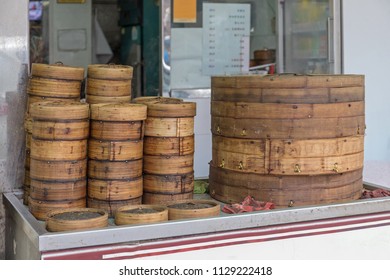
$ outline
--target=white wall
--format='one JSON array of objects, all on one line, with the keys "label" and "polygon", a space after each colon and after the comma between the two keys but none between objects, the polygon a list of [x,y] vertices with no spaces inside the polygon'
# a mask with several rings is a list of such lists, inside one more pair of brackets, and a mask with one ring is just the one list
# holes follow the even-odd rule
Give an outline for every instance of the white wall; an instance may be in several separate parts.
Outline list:
[{"label": "white wall", "polygon": [[365,159],[364,176],[366,181],[385,185],[390,187],[390,124],[388,120],[390,119],[390,38],[389,34],[390,24],[390,1],[386,0],[343,0],[343,42],[344,74],[364,74],[365,78],[366,126],[367,126],[365,142]]}]

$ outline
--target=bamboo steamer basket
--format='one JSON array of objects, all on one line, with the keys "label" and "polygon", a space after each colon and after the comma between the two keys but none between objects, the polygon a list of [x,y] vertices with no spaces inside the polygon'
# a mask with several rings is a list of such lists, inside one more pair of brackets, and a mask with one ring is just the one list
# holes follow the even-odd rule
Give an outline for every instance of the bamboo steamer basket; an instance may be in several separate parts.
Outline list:
[{"label": "bamboo steamer basket", "polygon": [[133,103],[146,104],[164,103],[175,102],[181,102],[184,100],[180,98],[167,97],[157,96],[142,96],[140,97],[134,98],[132,101]]},{"label": "bamboo steamer basket", "polygon": [[88,179],[88,197],[99,200],[109,200],[113,201],[120,200],[126,200],[141,197],[143,194],[143,177],[142,176],[129,180],[114,180]]},{"label": "bamboo steamer basket", "polygon": [[145,122],[145,130],[144,135],[154,137],[185,137],[194,135],[194,117],[164,118],[148,117]]},{"label": "bamboo steamer basket", "polygon": [[89,105],[85,103],[79,102],[54,101],[53,101],[49,101],[45,102],[37,102],[30,105],[30,115],[33,120],[37,119],[40,120],[48,120],[52,121],[57,120],[63,121],[68,120],[83,120],[89,118]]},{"label": "bamboo steamer basket", "polygon": [[129,104],[124,103],[120,104],[94,104],[90,105],[91,111],[91,120],[119,122],[122,121],[136,121],[145,120],[147,117],[147,106],[140,104]]},{"label": "bamboo steamer basket", "polygon": [[146,155],[159,155],[174,156],[189,155],[194,153],[194,137],[192,134],[191,136],[181,137],[146,137],[144,140],[144,149],[143,153]]},{"label": "bamboo steamer basket", "polygon": [[[242,201],[248,193],[259,200],[273,201],[277,207],[287,207],[292,203],[296,205],[305,205],[319,203],[327,203],[358,199],[362,188],[361,178],[364,156],[365,113],[364,94],[364,75],[315,75],[311,76],[283,75],[258,76],[253,74],[241,76],[224,76],[212,77],[211,127],[212,133],[212,160],[210,164],[210,191],[212,197],[225,202],[234,203]],[[343,178],[349,178],[346,183],[329,186],[334,177],[339,177],[344,174]],[[291,181],[290,177],[294,178],[294,184],[289,187],[281,187],[283,180]],[[322,188],[311,186],[306,182],[315,184],[316,180],[324,183]],[[251,180],[250,186],[236,176]],[[273,183],[263,189],[263,185],[269,181]],[[306,187],[301,189],[300,184]]]},{"label": "bamboo steamer basket", "polygon": [[83,67],[74,67],[65,65],[61,62],[57,62],[59,63],[53,64],[32,63],[31,68],[31,77],[38,77],[54,79],[69,80],[82,81],[84,78],[84,73],[85,71]]},{"label": "bamboo steamer basket", "polygon": [[30,77],[27,84],[27,93],[31,96],[36,96],[54,98],[61,98],[80,99],[81,89],[82,85],[81,81],[74,80],[52,79],[37,77]]},{"label": "bamboo steamer basket", "polygon": [[226,169],[216,166],[210,165],[210,177],[209,181],[210,191],[210,195],[214,198],[225,203],[237,203],[241,202],[249,195],[259,200],[269,201],[274,203],[276,208],[282,208],[288,206],[298,206],[322,204],[355,200],[360,198],[362,189],[362,169],[342,173],[311,176],[298,176],[294,175],[278,176],[265,174],[245,173]]},{"label": "bamboo steamer basket", "polygon": [[30,187],[30,195],[32,199],[44,201],[53,201],[72,200],[85,199],[86,195],[86,180],[84,179],[79,180],[75,181],[44,181],[32,179]]},{"label": "bamboo steamer basket", "polygon": [[131,93],[131,80],[113,80],[109,81],[101,79],[87,78],[87,90],[88,96],[97,96],[114,97],[129,96]]},{"label": "bamboo steamer basket", "polygon": [[48,140],[76,140],[87,139],[89,135],[89,119],[79,120],[56,121],[42,120],[36,119],[32,124],[32,131],[34,131],[33,137],[37,139]]},{"label": "bamboo steamer basket", "polygon": [[194,172],[191,172],[187,174],[173,175],[167,175],[145,174],[143,176],[143,191],[151,194],[156,193],[170,195],[172,194],[189,193],[193,192],[194,186]]},{"label": "bamboo steamer basket", "polygon": [[90,95],[90,94],[86,96],[86,102],[89,104],[95,104],[104,103],[102,104],[111,103],[115,104],[118,103],[130,103],[131,99],[131,96],[104,96]]},{"label": "bamboo steamer basket", "polygon": [[87,175],[87,159],[78,160],[74,161],[49,161],[39,160],[31,158],[30,163],[30,176],[32,179],[52,181],[70,181],[82,179],[85,179]]},{"label": "bamboo steamer basket", "polygon": [[88,157],[91,159],[97,160],[120,161],[141,159],[143,156],[143,142],[139,140],[127,141],[104,141],[92,139],[89,139],[88,144]]},{"label": "bamboo steamer basket", "polygon": [[[169,220],[189,219],[196,218],[202,218],[220,216],[220,204],[212,200],[184,200],[182,201],[177,201],[173,203],[168,205],[168,214]],[[204,206],[204,208],[197,208],[200,206]],[[178,207],[179,205],[183,205],[183,207]]]},{"label": "bamboo steamer basket", "polygon": [[59,140],[55,141],[43,140],[32,138],[31,143],[31,157],[38,160],[57,161],[68,161],[81,160],[86,158],[87,154],[87,139],[79,140],[71,140],[63,141]]},{"label": "bamboo steamer basket", "polygon": [[144,155],[143,160],[144,161],[143,165],[143,169],[146,174],[171,175],[185,174],[189,173],[193,171],[193,167],[194,155],[190,154],[191,155],[173,156],[154,156]]},{"label": "bamboo steamer basket", "polygon": [[115,180],[115,179],[122,180],[128,179],[130,180],[134,178],[140,177],[142,174],[142,158],[137,160],[129,161],[107,161],[89,160],[88,165],[88,178],[100,179]]},{"label": "bamboo steamer basket", "polygon": [[168,211],[167,207],[160,205],[152,205],[143,204],[139,205],[135,205],[125,206],[118,208],[115,214],[115,224],[118,225],[146,224],[153,223],[168,221]]},{"label": "bamboo steamer basket", "polygon": [[97,139],[104,141],[114,141],[137,140],[142,140],[144,137],[144,120],[134,121],[112,121],[90,120],[90,138]]},{"label": "bamboo steamer basket", "polygon": [[51,232],[56,232],[78,230],[82,230],[103,228],[108,226],[108,213],[105,211],[100,209],[84,208],[72,208],[68,209],[62,209],[50,211],[47,215],[46,222],[46,229]]},{"label": "bamboo steamer basket", "polygon": [[62,209],[75,208],[85,208],[86,206],[86,199],[84,198],[76,200],[49,201],[37,200],[31,198],[31,195],[28,199],[28,206],[29,210],[34,217],[39,220],[46,220],[47,216],[47,215],[50,211]]},{"label": "bamboo steamer basket", "polygon": [[188,200],[194,199],[193,198],[193,191],[189,191],[189,192],[174,193],[170,194],[156,193],[152,193],[144,192],[143,195],[142,200],[144,204],[151,204],[168,205],[175,201]]},{"label": "bamboo steamer basket", "polygon": [[132,79],[133,75],[133,67],[128,65],[105,64],[92,64],[88,66],[87,72],[88,78],[92,78],[106,80],[127,80]]},{"label": "bamboo steamer basket", "polygon": [[118,208],[129,205],[138,205],[142,204],[142,195],[141,197],[124,200],[103,200],[93,199],[89,197],[87,197],[87,202],[88,208],[93,208],[105,210],[108,213],[109,217],[115,217],[115,214]]}]

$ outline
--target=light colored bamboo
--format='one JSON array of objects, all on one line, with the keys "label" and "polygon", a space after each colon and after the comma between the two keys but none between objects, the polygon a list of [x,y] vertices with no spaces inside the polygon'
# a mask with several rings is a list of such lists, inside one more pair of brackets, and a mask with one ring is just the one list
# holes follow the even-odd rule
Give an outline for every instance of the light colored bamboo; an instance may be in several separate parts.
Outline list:
[{"label": "light colored bamboo", "polygon": [[143,200],[142,200],[144,204],[151,204],[168,205],[176,201],[187,200],[189,200],[193,198],[193,193],[194,192],[190,191],[185,193],[178,193],[174,194],[174,193],[170,194],[152,193],[144,192],[143,195]]},{"label": "light colored bamboo", "polygon": [[115,141],[138,140],[142,140],[144,136],[144,121],[120,121],[115,122],[111,121],[98,121],[90,120],[90,138],[98,139],[105,141]]},{"label": "light colored bamboo", "polygon": [[162,118],[148,117],[145,122],[145,136],[160,137],[183,137],[190,136],[194,135],[194,117],[184,118]]},{"label": "light colored bamboo", "polygon": [[91,159],[100,160],[117,161],[132,160],[141,159],[143,156],[143,142],[139,140],[131,141],[104,141],[92,139],[89,139],[88,144],[88,157]]},{"label": "light colored bamboo", "polygon": [[31,157],[38,160],[55,161],[66,161],[81,160],[87,158],[87,139],[81,140],[53,141],[45,140],[41,140],[32,138],[31,143]]},{"label": "light colored bamboo", "polygon": [[187,174],[173,175],[162,175],[148,174],[144,174],[143,179],[144,183],[143,184],[143,188],[144,192],[147,192],[151,194],[156,194],[158,193],[167,195],[172,194],[189,193],[193,192],[194,186],[194,174],[195,173],[191,172]]},{"label": "light colored bamboo", "polygon": [[75,80],[52,79],[37,77],[30,77],[27,84],[27,93],[31,96],[36,96],[53,98],[57,97],[58,98],[71,98],[80,99],[81,89],[82,82]]},{"label": "light colored bamboo", "polygon": [[87,174],[87,161],[86,159],[75,161],[46,161],[38,160],[31,158],[30,163],[30,177],[34,179],[51,181],[58,180],[69,181],[67,180],[73,181],[71,180],[85,179]]},{"label": "light colored bamboo", "polygon": [[131,96],[103,96],[91,95],[87,94],[86,97],[86,102],[89,104],[94,104],[105,103],[103,104],[112,103],[130,103],[131,99]]},{"label": "light colored bamboo", "polygon": [[125,80],[132,79],[133,75],[133,67],[128,65],[105,64],[90,64],[92,65],[88,65],[87,74],[89,79],[90,78],[100,79],[107,80]]},{"label": "light colored bamboo", "polygon": [[89,105],[85,103],[79,102],[52,101],[46,102],[40,102],[34,103],[30,105],[30,115],[32,119],[47,120],[80,120],[89,118]]},{"label": "light colored bamboo", "polygon": [[137,97],[132,100],[132,102],[137,103],[146,104],[146,105],[150,104],[161,103],[174,103],[183,102],[183,99],[179,98],[168,97],[158,96],[143,96],[141,97]]},{"label": "light colored bamboo", "polygon": [[88,96],[114,97],[118,97],[131,96],[131,80],[109,80],[111,81],[100,79],[88,78],[86,84],[86,91]]},{"label": "light colored bamboo", "polygon": [[85,71],[83,67],[74,67],[65,65],[61,63],[52,64],[32,63],[31,68],[31,76],[36,77],[50,78],[54,79],[73,80],[82,81],[84,78],[84,73]]},{"label": "light colored bamboo", "polygon": [[179,155],[186,155],[194,153],[194,136],[178,137],[145,137],[144,142],[144,155],[164,155],[168,156]]},{"label": "light colored bamboo", "polygon": [[36,119],[32,124],[33,137],[37,139],[48,140],[76,140],[87,139],[89,135],[89,120],[87,119],[82,120],[58,121],[42,120]]},{"label": "light colored bamboo", "polygon": [[87,193],[86,183],[85,179],[74,181],[43,181],[31,179],[30,195],[33,199],[37,200],[48,201],[76,200],[85,198]]},{"label": "light colored bamboo", "polygon": [[[168,206],[168,212],[169,220],[189,219],[196,218],[203,218],[216,216],[220,216],[220,204],[214,201],[210,200],[185,200],[183,201],[176,201]],[[194,205],[194,208],[175,208],[175,206],[180,204],[188,204],[189,206]],[[207,205],[207,208],[203,208],[197,209],[195,205]]]},{"label": "light colored bamboo", "polygon": [[108,200],[112,201],[121,200],[126,200],[141,197],[143,193],[143,180],[142,176],[129,180],[110,180],[88,179],[88,197],[99,200]]},{"label": "light colored bamboo", "polygon": [[119,179],[117,180],[131,179],[139,177],[142,175],[142,159],[137,160],[129,161],[107,161],[89,160],[88,165],[88,177],[96,179],[105,179],[112,180]]},{"label": "light colored bamboo", "polygon": [[[146,224],[153,223],[168,221],[168,211],[167,207],[160,205],[154,205],[143,204],[139,205],[133,205],[125,206],[118,208],[115,214],[115,224],[118,225]],[[134,212],[138,210],[142,211],[143,209],[152,210],[152,213],[140,213]]]},{"label": "light colored bamboo", "polygon": [[194,158],[193,153],[189,155],[177,156],[154,156],[144,155],[143,160],[144,161],[143,168],[144,172],[148,174],[171,175],[185,174],[189,173],[193,171],[193,164]]},{"label": "light colored bamboo", "polygon": [[136,121],[145,120],[147,117],[147,106],[142,104],[131,104],[124,103],[120,104],[94,104],[90,105],[91,111],[91,119],[94,120],[115,122],[118,121]]},{"label": "light colored bamboo", "polygon": [[78,230],[87,230],[108,227],[108,213],[102,209],[84,208],[70,208],[68,209],[62,209],[50,211],[47,215],[46,224],[46,229],[51,232],[56,232]]},{"label": "light colored bamboo", "polygon": [[35,200],[31,198],[31,195],[28,200],[28,206],[29,210],[31,213],[36,219],[45,221],[47,218],[47,214],[51,211],[56,210],[60,210],[72,208],[85,208],[86,206],[86,200],[85,198],[76,200],[72,200],[66,201],[67,200],[59,201],[51,201]]}]

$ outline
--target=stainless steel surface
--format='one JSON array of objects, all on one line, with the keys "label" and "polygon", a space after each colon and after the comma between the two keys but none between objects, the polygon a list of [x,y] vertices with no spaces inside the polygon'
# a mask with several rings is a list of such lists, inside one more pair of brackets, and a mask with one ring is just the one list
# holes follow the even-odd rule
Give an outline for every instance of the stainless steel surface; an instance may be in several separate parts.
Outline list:
[{"label": "stainless steel surface", "polygon": [[[28,237],[30,250],[36,248],[37,252],[33,254],[38,256],[39,252],[113,244],[136,243],[151,240],[179,237],[201,234],[211,234],[226,231],[243,230],[253,228],[307,221],[383,212],[390,211],[390,197],[354,201],[346,203],[290,208],[259,212],[231,215],[222,213],[219,217],[199,219],[191,219],[179,221],[169,221],[164,223],[128,226],[117,226],[111,225],[107,228],[94,230],[51,233],[46,231],[43,222],[36,221],[19,199],[14,194],[10,193],[4,195],[5,204],[7,211],[14,222],[23,233],[18,235]],[[381,187],[373,184],[366,184],[367,188],[375,189]],[[15,240],[13,244],[18,244],[21,240]]]}]

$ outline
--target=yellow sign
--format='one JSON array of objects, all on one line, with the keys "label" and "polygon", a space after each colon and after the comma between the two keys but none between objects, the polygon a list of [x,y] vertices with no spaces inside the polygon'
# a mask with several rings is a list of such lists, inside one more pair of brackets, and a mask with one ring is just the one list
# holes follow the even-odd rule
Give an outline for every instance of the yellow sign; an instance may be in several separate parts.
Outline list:
[{"label": "yellow sign", "polygon": [[173,22],[176,23],[196,23],[197,15],[197,5],[196,0],[173,0]]}]

